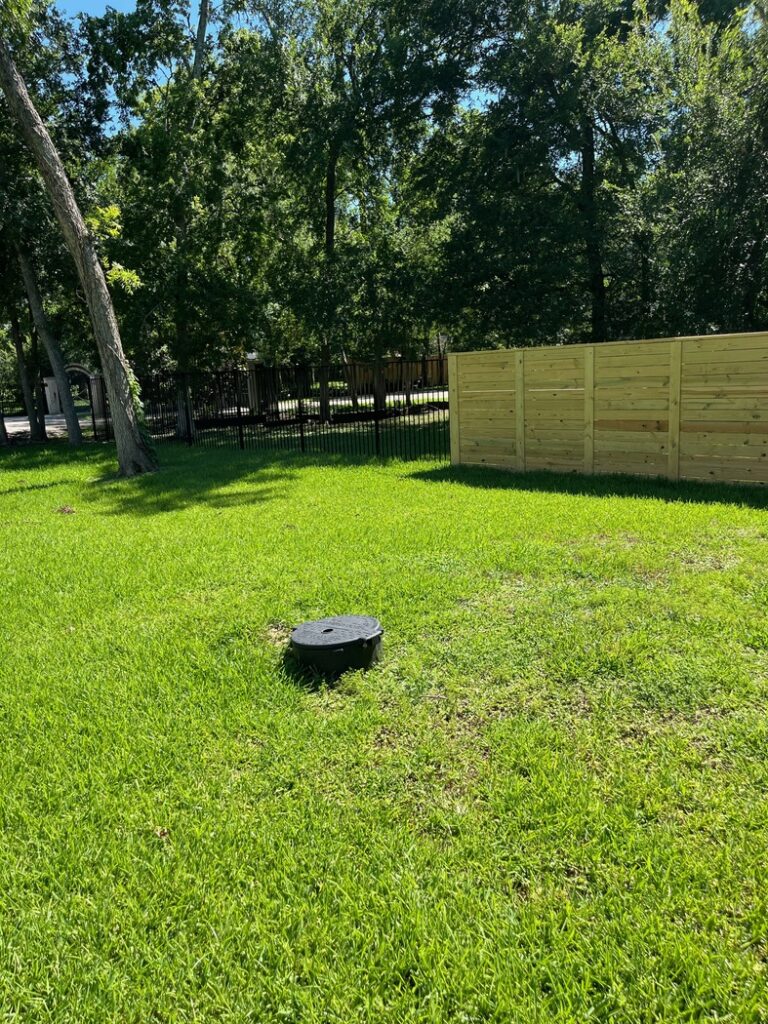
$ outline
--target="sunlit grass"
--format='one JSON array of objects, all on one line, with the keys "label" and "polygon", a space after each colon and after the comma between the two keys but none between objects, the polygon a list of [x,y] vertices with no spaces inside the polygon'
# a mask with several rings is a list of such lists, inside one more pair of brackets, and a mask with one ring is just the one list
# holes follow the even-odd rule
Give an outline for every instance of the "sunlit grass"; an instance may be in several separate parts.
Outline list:
[{"label": "sunlit grass", "polygon": [[[75,459],[62,451],[22,451],[0,457],[0,561],[3,607],[0,641],[0,812],[0,1019],[41,1022],[253,1021],[260,1022],[765,1021],[768,1017],[767,939],[768,750],[768,515],[758,492],[453,471],[426,463],[332,463],[218,450],[161,449],[165,468],[151,479],[115,481],[113,452],[101,447]],[[385,661],[373,670],[315,690],[285,672],[282,658],[287,627],[305,619],[348,612],[378,615],[385,627]]]}]

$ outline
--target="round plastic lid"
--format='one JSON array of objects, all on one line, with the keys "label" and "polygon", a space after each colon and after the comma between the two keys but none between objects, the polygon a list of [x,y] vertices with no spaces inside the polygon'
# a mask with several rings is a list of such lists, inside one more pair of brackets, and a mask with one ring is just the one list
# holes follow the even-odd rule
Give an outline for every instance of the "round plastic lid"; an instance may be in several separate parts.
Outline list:
[{"label": "round plastic lid", "polygon": [[384,632],[380,623],[375,617],[349,615],[322,619],[301,624],[292,631],[291,640],[293,645],[302,649],[353,646],[358,646],[370,641],[380,639]]}]

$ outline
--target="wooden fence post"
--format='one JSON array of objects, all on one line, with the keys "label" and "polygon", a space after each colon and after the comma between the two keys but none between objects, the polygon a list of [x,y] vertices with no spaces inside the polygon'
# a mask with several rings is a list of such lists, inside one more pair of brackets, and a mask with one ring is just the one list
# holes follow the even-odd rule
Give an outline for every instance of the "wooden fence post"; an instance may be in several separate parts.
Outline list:
[{"label": "wooden fence post", "polygon": [[516,424],[516,468],[520,471],[525,471],[526,466],[525,443],[525,354],[523,350],[517,350],[515,354],[515,402]]},{"label": "wooden fence post", "polygon": [[590,474],[594,472],[594,415],[595,393],[594,387],[595,375],[595,353],[593,344],[585,347],[584,356],[584,472]]},{"label": "wooden fence post", "polygon": [[454,354],[448,354],[447,359],[448,370],[449,400],[450,448],[452,465],[459,465],[461,461],[460,444],[460,407],[458,373],[458,356]]},{"label": "wooden fence post", "polygon": [[681,409],[682,357],[682,341],[672,340],[670,344],[669,410],[668,467],[668,475],[670,479],[677,481],[680,476],[680,431]]}]

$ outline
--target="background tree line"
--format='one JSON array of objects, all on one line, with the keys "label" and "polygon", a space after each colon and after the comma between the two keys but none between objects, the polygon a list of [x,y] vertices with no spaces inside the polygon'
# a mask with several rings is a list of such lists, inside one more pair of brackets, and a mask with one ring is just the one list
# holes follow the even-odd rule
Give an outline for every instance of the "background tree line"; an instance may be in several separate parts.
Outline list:
[{"label": "background tree line", "polygon": [[[256,349],[266,361],[371,359],[434,352],[441,338],[457,349],[765,328],[768,318],[768,26],[765,3],[608,0],[228,0],[137,0],[134,12],[67,20],[48,2],[20,0],[25,17],[1,22],[3,34],[68,172],[109,283],[127,356],[138,372],[224,365]],[[56,361],[45,331],[69,360],[96,361],[85,293],[58,229],[36,165],[6,105],[0,111],[0,384],[12,387],[35,407],[36,380]]]}]

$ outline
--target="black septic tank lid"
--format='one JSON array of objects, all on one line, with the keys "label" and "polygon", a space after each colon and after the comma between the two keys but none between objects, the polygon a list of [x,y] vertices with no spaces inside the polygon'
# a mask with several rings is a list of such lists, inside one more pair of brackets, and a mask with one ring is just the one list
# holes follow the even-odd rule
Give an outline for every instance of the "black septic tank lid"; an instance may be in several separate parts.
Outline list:
[{"label": "black septic tank lid", "polygon": [[353,668],[367,668],[381,657],[381,641],[383,630],[380,623],[375,617],[349,615],[322,619],[301,624],[291,632],[291,648],[301,664],[327,674],[338,674]]}]

